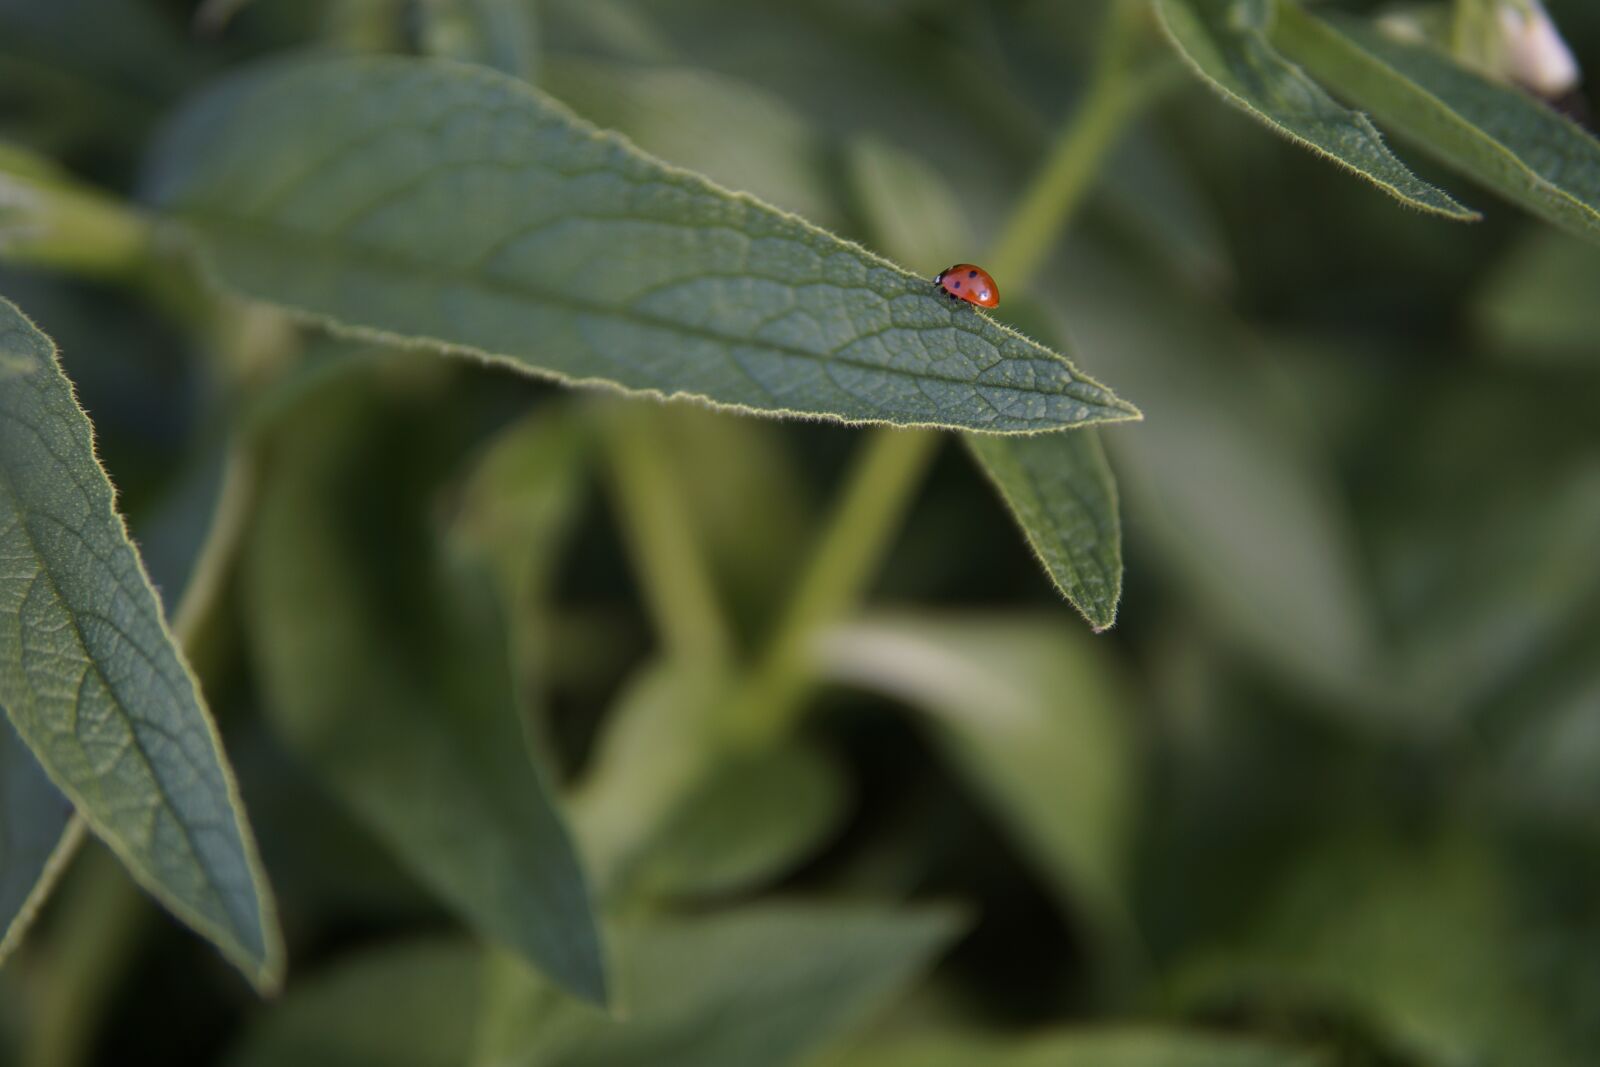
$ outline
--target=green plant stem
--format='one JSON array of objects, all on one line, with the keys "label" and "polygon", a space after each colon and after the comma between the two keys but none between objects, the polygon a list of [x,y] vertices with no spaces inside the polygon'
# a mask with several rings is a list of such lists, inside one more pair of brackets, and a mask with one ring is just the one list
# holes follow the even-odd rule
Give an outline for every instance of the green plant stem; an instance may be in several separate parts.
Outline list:
[{"label": "green plant stem", "polygon": [[[782,735],[796,720],[813,683],[809,650],[818,632],[849,613],[895,538],[941,438],[935,431],[875,430],[855,460],[846,489],[767,648],[731,704],[726,721],[736,744],[762,744]],[[1128,122],[1168,79],[1166,68],[1136,76],[1130,69],[1144,4],[1139,0],[1112,0],[1102,36],[1096,72],[1083,104],[1059,132],[1042,169],[1030,183],[986,262],[1005,285],[1025,287],[1067,224]]]},{"label": "green plant stem", "polygon": [[659,415],[648,405],[634,404],[607,420],[607,434],[615,499],[644,592],[657,626],[673,654],[698,660],[722,660],[728,655],[731,644],[711,576],[698,546],[678,472],[667,455]]},{"label": "green plant stem", "polygon": [[75,1067],[86,1062],[99,1030],[96,1024],[116,984],[126,968],[153,913],[145,899],[108,851],[98,847],[81,856],[53,919],[59,930],[50,942],[49,974],[39,984],[40,996],[33,1012],[33,1024],[22,1061],[28,1067]]},{"label": "green plant stem", "polygon": [[1165,64],[1137,74],[1131,69],[1137,19],[1143,17],[1144,7],[1124,0],[1113,0],[1104,29],[1098,64],[1082,103],[1057,135],[1041,169],[1031,181],[986,259],[990,270],[1003,284],[1021,288],[1031,281],[1090,190],[1107,157],[1134,116],[1169,80],[1171,70]]},{"label": "green plant stem", "polygon": [[152,221],[117,199],[60,177],[0,172],[0,258],[28,265],[46,267],[94,277],[133,278],[148,261],[154,246]]},{"label": "green plant stem", "polygon": [[736,743],[760,745],[782,735],[794,721],[813,682],[809,650],[816,632],[848,612],[887,552],[942,437],[934,431],[876,430],[857,455],[845,490],[766,651],[735,698],[728,720]]}]

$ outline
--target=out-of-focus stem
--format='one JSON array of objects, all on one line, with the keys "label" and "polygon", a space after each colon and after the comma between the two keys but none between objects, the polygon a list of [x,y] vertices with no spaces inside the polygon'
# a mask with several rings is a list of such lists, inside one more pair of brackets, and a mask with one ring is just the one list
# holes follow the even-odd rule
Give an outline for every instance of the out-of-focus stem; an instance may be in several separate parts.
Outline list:
[{"label": "out-of-focus stem", "polygon": [[723,614],[705,559],[698,548],[679,474],[664,451],[660,421],[654,408],[638,403],[606,420],[615,502],[624,519],[622,523],[644,592],[657,626],[673,654],[700,660],[725,658],[731,648]]},{"label": "out-of-focus stem", "polygon": [[798,715],[813,680],[808,650],[815,632],[847,613],[886,554],[941,439],[933,430],[874,430],[856,458],[845,489],[767,649],[736,696],[728,720],[736,742],[760,744],[781,735]]}]

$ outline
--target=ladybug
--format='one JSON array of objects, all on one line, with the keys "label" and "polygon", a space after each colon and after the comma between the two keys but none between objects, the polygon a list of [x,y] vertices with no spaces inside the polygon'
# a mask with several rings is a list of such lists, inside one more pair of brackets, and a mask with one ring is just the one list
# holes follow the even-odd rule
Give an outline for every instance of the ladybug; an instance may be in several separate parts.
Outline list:
[{"label": "ladybug", "polygon": [[956,264],[939,273],[933,280],[934,284],[953,300],[963,301],[985,308],[995,308],[999,303],[998,288],[991,275],[981,268],[971,264]]}]

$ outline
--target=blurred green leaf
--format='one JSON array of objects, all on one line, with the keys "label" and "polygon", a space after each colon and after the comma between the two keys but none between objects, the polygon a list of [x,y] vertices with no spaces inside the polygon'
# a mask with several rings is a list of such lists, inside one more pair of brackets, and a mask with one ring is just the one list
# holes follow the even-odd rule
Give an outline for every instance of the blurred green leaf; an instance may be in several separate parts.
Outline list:
[{"label": "blurred green leaf", "polygon": [[425,49],[431,54],[484,65],[508,75],[531,83],[536,81],[539,63],[539,33],[533,0],[431,0],[421,5],[419,14],[423,21],[421,35]]},{"label": "blurred green leaf", "polygon": [[541,86],[596,126],[621,132],[636,146],[669,164],[689,168],[728,189],[748,191],[777,207],[830,230],[844,222],[829,188],[831,159],[829,145],[786,101],[755,85],[704,70],[686,67],[609,63],[564,57],[550,63]]},{"label": "blurred green leaf", "polygon": [[1318,1067],[1331,1061],[1316,1054],[1251,1039],[1175,1029],[1127,1028],[1045,1033],[1019,1039],[954,1032],[925,1037],[876,1042],[823,1062],[817,1067],[965,1067],[980,1064],[984,1067]]},{"label": "blurred green leaf", "polygon": [[82,823],[73,820],[73,810],[17,735],[8,718],[0,714],[0,965],[18,944],[81,838]]},{"label": "blurred green leaf", "polygon": [[[1518,382],[1514,378],[1449,376],[1454,380],[1430,384],[1430,402],[1383,447],[1394,457],[1385,464],[1385,486],[1368,507],[1369,543],[1386,616],[1396,630],[1387,647],[1427,722],[1440,726],[1483,725],[1485,704],[1510,699],[1521,677],[1549,672],[1551,657],[1600,592],[1600,557],[1592,549],[1600,535],[1600,449],[1594,443],[1589,405],[1560,383]],[[1540,703],[1523,696],[1511,716],[1525,721]]]},{"label": "blurred green leaf", "polygon": [[1089,431],[1020,438],[968,436],[967,443],[1013,512],[1028,541],[1059,590],[1083,614],[1097,633],[1114,625],[1122,584],[1121,534],[1116,485],[1097,435]]},{"label": "blurred green leaf", "polygon": [[1155,8],[1170,39],[1198,75],[1225,98],[1287,138],[1348,169],[1413,207],[1462,221],[1479,217],[1443,192],[1420,179],[1389,151],[1377,129],[1365,115],[1342,108],[1298,66],[1278,52],[1268,38],[1275,15],[1289,9],[1275,9],[1273,0],[1156,0]]},{"label": "blurred green leaf", "polygon": [[1129,933],[1122,901],[1139,768],[1127,701],[1097,655],[1074,630],[1050,619],[1008,616],[876,618],[835,628],[823,637],[818,653],[828,676],[889,694],[928,714],[956,766],[995,810],[1050,883],[1063,905],[1088,917],[1097,933],[1115,944]]},{"label": "blurred green leaf", "polygon": [[1459,171],[1479,181],[1546,220],[1594,241],[1600,241],[1600,141],[1541,101],[1513,87],[1499,84],[1467,69],[1430,45],[1399,42],[1375,27],[1349,18],[1318,19],[1290,3],[1279,2],[1272,40],[1338,94],[1371,111],[1376,118]]},{"label": "blurred green leaf", "polygon": [[1600,252],[1589,244],[1560,232],[1542,230],[1530,234],[1496,265],[1472,306],[1478,330],[1497,357],[1514,364],[1589,367],[1600,366],[1600,303],[1593,298],[1600,285]]},{"label": "blurred green leaf", "polygon": [[432,344],[560,378],[707,401],[746,410],[905,425],[952,425],[994,432],[1026,432],[1137,418],[1136,410],[1072,369],[1067,361],[969,309],[953,307],[926,282],[800,221],[656,162],[581,123],[539,94],[491,72],[417,61],[373,59],[296,62],[234,81],[186,111],[159,152],[155,196],[194,235],[217,278],[248,295],[278,303],[338,328]]},{"label": "blurred green leaf", "polygon": [[626,892],[659,833],[709,778],[724,753],[716,717],[729,692],[730,680],[717,670],[695,663],[671,661],[647,666],[632,679],[610,709],[595,754],[572,799],[573,820],[590,870],[606,894]]},{"label": "blurred green leaf", "polygon": [[0,0],[0,82],[6,89],[6,107],[0,115],[0,131],[30,144],[53,150],[82,151],[133,150],[163,106],[206,66],[166,19],[148,3],[99,0],[55,0],[49,4],[26,0]]},{"label": "blurred green leaf", "polygon": [[1230,247],[1216,199],[1200,186],[1199,177],[1178,154],[1175,147],[1152,130],[1137,128],[1128,131],[1105,167],[1095,193],[1118,230],[1160,262],[1170,265],[1174,274],[1197,291],[1212,293],[1224,292],[1237,281],[1237,251]]},{"label": "blurred green leaf", "polygon": [[638,879],[647,893],[666,896],[734,893],[782,874],[817,848],[845,814],[846,782],[835,764],[814,748],[801,744],[792,745],[732,757],[720,764],[683,804],[673,811],[646,851]]},{"label": "blurred green leaf", "polygon": [[548,754],[543,704],[552,669],[552,621],[550,601],[563,553],[579,514],[590,471],[594,437],[580,414],[565,405],[547,404],[499,433],[471,464],[449,532],[456,548],[483,559],[494,575],[509,624],[513,667],[529,738],[552,771],[556,762]]},{"label": "blurred green leaf", "polygon": [[955,934],[958,924],[947,910],[768,904],[696,919],[681,919],[625,928],[620,935],[619,995],[627,1016],[616,1021],[560,998],[528,971],[502,959],[492,970],[477,1067],[777,1067],[794,1062],[860,1025],[925,967]]},{"label": "blurred green leaf", "polygon": [[1068,268],[1050,288],[1083,351],[1145,389],[1156,415],[1132,434],[1109,434],[1106,439],[1118,467],[1127,528],[1154,546],[1204,611],[1273,668],[1346,696],[1363,697],[1384,686],[1371,581],[1358,564],[1353,531],[1326,466],[1253,344],[1237,323],[1082,242]]},{"label": "blurred green leaf", "polygon": [[437,438],[403,420],[387,426],[370,396],[371,379],[352,378],[300,407],[276,439],[261,494],[248,576],[255,649],[273,721],[284,739],[413,871],[484,935],[514,949],[579,995],[602,1002],[607,993],[599,939],[583,874],[562,817],[532,760],[516,708],[504,631],[475,572],[445,557],[427,526],[426,471],[439,463]]},{"label": "blurred green leaf", "polygon": [[219,948],[264,990],[276,986],[283,961],[271,898],[214,725],[114,505],[114,491],[95,455],[92,429],[60,367],[53,344],[10,303],[0,299],[0,560],[0,704],[51,778],[145,888]]},{"label": "blurred green leaf", "polygon": [[917,157],[875,136],[863,135],[848,140],[845,150],[846,176],[857,207],[867,223],[876,243],[893,257],[925,272],[930,278],[945,267],[970,257],[976,242],[962,204],[953,187],[941,174]]},{"label": "blurred green leaf", "polygon": [[1577,1048],[1565,1047],[1561,1021],[1547,1013],[1537,989],[1527,981],[1538,961],[1519,955],[1518,917],[1512,906],[1507,868],[1479,831],[1463,828],[1405,838],[1388,827],[1323,838],[1284,882],[1260,903],[1256,927],[1235,944],[1217,950],[1177,983],[1207,999],[1259,1005],[1266,1012],[1310,1004],[1335,1012],[1354,1012],[1400,1050],[1427,1063],[1501,1063],[1540,1067],[1581,1062]]},{"label": "blurred green leaf", "polygon": [[362,952],[296,984],[286,998],[263,1009],[225,1062],[232,1067],[462,1067],[470,1052],[483,983],[483,953],[467,942],[441,939],[404,942]]},{"label": "blurred green leaf", "polygon": [[[1600,799],[1593,786],[1600,769],[1600,674],[1589,652],[1600,629],[1592,620],[1581,638],[1583,666],[1576,681],[1567,681],[1558,695],[1541,700],[1538,710],[1521,703],[1516,736],[1496,754],[1500,776],[1500,789],[1512,809],[1556,825],[1568,826],[1596,840],[1600,840]],[[1550,670],[1540,676],[1541,687],[1551,687]]]}]

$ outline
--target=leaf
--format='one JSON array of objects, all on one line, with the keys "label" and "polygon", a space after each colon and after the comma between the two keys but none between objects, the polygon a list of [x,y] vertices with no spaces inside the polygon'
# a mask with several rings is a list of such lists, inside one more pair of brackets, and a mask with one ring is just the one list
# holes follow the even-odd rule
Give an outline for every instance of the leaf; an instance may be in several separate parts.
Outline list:
[{"label": "leaf", "polygon": [[1327,1011],[1355,1012],[1412,1058],[1429,1063],[1509,1063],[1539,1067],[1580,1062],[1585,1057],[1564,1041],[1570,1033],[1541,1000],[1548,988],[1530,979],[1543,961],[1533,958],[1528,920],[1512,904],[1506,859],[1495,854],[1476,826],[1406,838],[1387,826],[1323,841],[1256,908],[1256,929],[1194,966],[1179,986],[1236,1006],[1249,999],[1271,1012],[1296,999],[1321,1005]]},{"label": "leaf", "polygon": [[1328,1057],[1254,1039],[1183,1030],[1150,1027],[1088,1029],[1045,1033],[1018,1039],[952,1032],[926,1037],[879,1041],[822,1062],[817,1067],[967,1067],[976,1063],[989,1067],[1332,1067]]},{"label": "leaf", "polygon": [[790,216],[665,166],[579,121],[539,93],[492,72],[424,61],[377,58],[320,60],[275,67],[232,82],[187,110],[158,152],[154,196],[194,236],[213,275],[236,290],[344,329],[480,356],[543,376],[709,402],[748,411],[906,425],[949,425],[994,432],[1031,432],[1135,418],[1138,412],[1058,356],[973,311],[953,307],[926,282]]},{"label": "leaf", "polygon": [[539,57],[539,31],[532,0],[438,0],[423,6],[418,14],[422,20],[422,38],[425,49],[431,54],[480,64],[531,83],[536,81]]},{"label": "leaf", "polygon": [[831,145],[783,99],[755,85],[698,68],[664,64],[608,63],[564,57],[552,62],[541,86],[595,126],[620,132],[637,147],[667,163],[691,169],[723,187],[750,192],[767,203],[830,229],[846,224],[834,197]]},{"label": "leaf", "polygon": [[212,941],[263,990],[279,982],[282,952],[269,892],[237,793],[206,706],[162,615],[161,608],[114,506],[113,490],[94,454],[92,430],[59,366],[54,346],[12,304],[0,299],[0,704],[52,780],[147,890],[188,924]]},{"label": "leaf", "polygon": [[1477,328],[1474,333],[1485,338],[1494,355],[1507,363],[1578,368],[1600,366],[1600,348],[1594,341],[1600,334],[1600,306],[1592,298],[1600,284],[1600,250],[1567,234],[1542,228],[1511,249],[1492,272],[1470,306]]},{"label": "leaf", "polygon": [[1410,206],[1462,221],[1479,218],[1442,191],[1422,181],[1391,153],[1367,116],[1342,108],[1302,70],[1273,48],[1267,37],[1274,13],[1272,0],[1156,0],[1156,11],[1172,43],[1200,77],[1228,100],[1287,138],[1356,173]]},{"label": "leaf", "polygon": [[763,905],[697,919],[665,921],[624,929],[620,938],[620,991],[627,1008],[626,1019],[613,1020],[551,995],[549,988],[520,967],[502,963],[490,972],[489,999],[476,1067],[777,1067],[794,1062],[855,1027],[913,978],[952,938],[959,924],[947,910],[791,905]]},{"label": "leaf", "polygon": [[892,256],[925,271],[931,277],[951,263],[961,262],[975,245],[961,199],[946,178],[920,158],[872,135],[859,135],[850,139],[845,146],[845,165],[850,191],[876,242]]},{"label": "leaf", "polygon": [[685,661],[665,661],[647,666],[630,682],[609,712],[592,761],[572,798],[573,819],[590,870],[607,895],[626,895],[661,831],[712,775],[724,754],[716,717],[730,689],[730,681],[720,670]]},{"label": "leaf", "polygon": [[553,770],[558,763],[551,751],[544,705],[552,671],[553,592],[563,554],[578,519],[588,478],[593,441],[589,426],[567,405],[547,404],[497,434],[474,460],[464,482],[449,532],[452,548],[466,557],[480,559],[492,573],[510,630],[511,658],[520,705],[530,742],[546,770]]},{"label": "leaf", "polygon": [[1112,942],[1128,933],[1122,904],[1136,775],[1136,754],[1127,718],[1129,703],[1076,631],[1043,618],[956,616],[947,618],[881,618],[843,625],[823,635],[818,654],[828,676],[888,694],[929,715],[954,763],[993,808],[1040,869],[1064,906],[1088,917]]},{"label": "leaf", "polygon": [[280,1067],[289,1063],[310,1067],[461,1067],[469,1055],[483,983],[483,951],[468,943],[445,938],[404,942],[365,951],[293,986],[287,996],[257,1019],[225,1061],[231,1067]]},{"label": "leaf", "polygon": [[598,931],[574,847],[547,785],[534,767],[519,719],[505,640],[487,589],[465,567],[451,567],[424,522],[434,472],[448,450],[426,420],[438,418],[438,402],[383,420],[368,379],[352,376],[299,407],[280,435],[262,488],[248,576],[255,650],[272,720],[285,741],[406,865],[480,933],[523,955],[575,993],[598,1002],[607,996]]},{"label": "leaf", "polygon": [[1546,104],[1512,87],[1495,83],[1459,64],[1427,44],[1410,44],[1389,38],[1376,27],[1348,18],[1319,19],[1290,4],[1280,2],[1272,40],[1336,92],[1371,112],[1380,121],[1457,170],[1487,185],[1540,217],[1592,241],[1600,241],[1600,142]]},{"label": "leaf", "polygon": [[0,715],[0,965],[15,948],[82,838],[82,822],[74,819],[71,805],[53,785],[5,716]]},{"label": "leaf", "polygon": [[[1066,270],[1047,289],[1085,352],[1137,383],[1150,399],[1153,417],[1135,433],[1114,435],[1109,439],[1130,530],[1135,528],[1218,630],[1272,668],[1341,696],[1367,697],[1383,687],[1376,607],[1367,592],[1372,580],[1359,564],[1351,522],[1314,442],[1295,422],[1262,357],[1239,325],[1108,253],[1079,242]],[[1362,705],[1345,700],[1343,707],[1354,714]]]},{"label": "leaf", "polygon": [[1081,611],[1098,634],[1114,624],[1122,585],[1121,533],[1116,484],[1097,436],[1089,431],[1020,438],[969,436],[966,441],[1012,511],[1028,541],[1062,595]]},{"label": "leaf", "polygon": [[[967,445],[1004,500],[1055,585],[1099,632],[1114,624],[1122,583],[1121,534],[1115,480],[1093,431],[1004,439],[988,435],[965,435]],[[863,138],[853,145],[851,174],[860,206],[882,243],[893,253],[920,262],[950,262],[958,253],[938,256],[937,248],[961,248],[965,232],[958,198],[941,175],[916,158]]]},{"label": "leaf", "polygon": [[795,744],[732,758],[717,768],[668,818],[645,850],[638,878],[646,892],[661,896],[728,894],[744,890],[782,874],[814,851],[835,827],[845,812],[846,786],[840,770],[814,747]]}]

